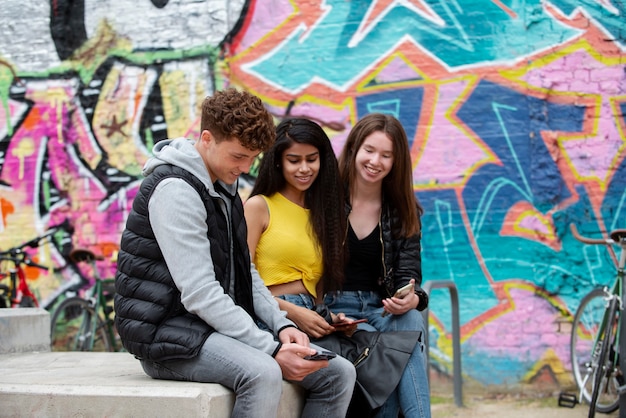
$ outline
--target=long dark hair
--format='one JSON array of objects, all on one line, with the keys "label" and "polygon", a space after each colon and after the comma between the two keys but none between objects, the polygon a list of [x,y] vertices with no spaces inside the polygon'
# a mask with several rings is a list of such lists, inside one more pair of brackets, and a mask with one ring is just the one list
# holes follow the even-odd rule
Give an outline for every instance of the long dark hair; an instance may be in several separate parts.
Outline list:
[{"label": "long dark hair", "polygon": [[420,233],[421,226],[420,217],[423,211],[413,191],[412,176],[412,167],[406,132],[398,119],[390,115],[379,113],[371,113],[359,120],[350,131],[339,158],[340,175],[347,193],[350,193],[349,187],[354,184],[356,173],[355,158],[358,151],[367,137],[373,133],[379,131],[385,133],[392,142],[394,162],[391,170],[383,180],[382,186],[383,202],[398,211],[398,217],[401,223],[400,234],[405,237]]},{"label": "long dark hair", "polygon": [[320,169],[317,177],[311,186],[305,193],[305,205],[310,211],[310,225],[322,249],[323,265],[323,277],[324,291],[336,290],[340,288],[344,275],[344,262],[343,237],[346,224],[343,191],[340,181],[337,160],[329,138],[321,127],[316,123],[306,118],[291,118],[283,120],[277,127],[276,132],[277,136],[274,145],[264,154],[261,162],[257,179],[249,196],[260,194],[270,196],[286,187],[286,181],[282,173],[282,158],[284,151],[295,143],[312,145],[319,151],[320,161]]}]

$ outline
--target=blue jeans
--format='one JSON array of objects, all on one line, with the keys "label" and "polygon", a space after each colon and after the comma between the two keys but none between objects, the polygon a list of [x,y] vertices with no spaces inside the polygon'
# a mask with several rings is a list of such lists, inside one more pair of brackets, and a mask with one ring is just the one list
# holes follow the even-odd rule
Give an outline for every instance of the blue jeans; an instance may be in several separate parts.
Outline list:
[{"label": "blue jeans", "polygon": [[[377,292],[361,291],[330,292],[324,299],[324,303],[336,314],[342,312],[349,317],[357,319],[366,318],[367,322],[358,325],[359,329],[370,331],[421,331],[423,336],[425,332],[424,322],[420,312],[416,310],[411,310],[400,316],[394,315],[381,316],[383,310],[380,296]],[[405,418],[430,418],[430,396],[427,373],[427,367],[422,337],[412,354],[396,389],[375,416],[381,418],[397,418],[400,410],[401,410]]]},{"label": "blue jeans", "polygon": [[[189,359],[179,359],[163,361],[158,363],[142,360],[141,365],[148,376],[157,379],[218,383],[233,390],[236,394],[232,417],[250,417],[273,418],[277,417],[282,385],[282,374],[279,364],[269,355],[239,341],[214,331],[209,337],[196,357]],[[301,416],[313,418],[322,417],[331,417],[344,418],[353,392],[356,373],[354,366],[344,358],[338,357],[329,361],[329,367],[321,369],[294,383],[299,385],[307,391],[307,399]]]},{"label": "blue jeans", "polygon": [[312,309],[315,307],[315,303],[313,297],[307,294],[283,294],[285,295],[276,296],[279,298],[298,306],[307,308],[308,309]]}]

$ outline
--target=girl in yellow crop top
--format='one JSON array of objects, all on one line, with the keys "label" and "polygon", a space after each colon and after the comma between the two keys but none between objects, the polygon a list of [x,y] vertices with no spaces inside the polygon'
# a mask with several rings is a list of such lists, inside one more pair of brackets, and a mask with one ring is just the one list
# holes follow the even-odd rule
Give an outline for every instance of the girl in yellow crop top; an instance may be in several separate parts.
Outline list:
[{"label": "girl in yellow crop top", "polygon": [[[333,314],[329,312],[325,319],[321,314],[319,307],[325,292],[339,289],[344,273],[343,232],[345,228],[343,188],[340,182],[337,161],[328,136],[318,124],[305,118],[284,119],[277,127],[277,138],[272,148],[264,153],[257,179],[250,196],[243,207],[248,228],[248,241],[251,257],[265,283],[277,300],[280,307],[297,326],[313,338],[318,338],[336,331],[330,323],[351,323],[343,314]],[[354,330],[356,326],[347,329]]]}]

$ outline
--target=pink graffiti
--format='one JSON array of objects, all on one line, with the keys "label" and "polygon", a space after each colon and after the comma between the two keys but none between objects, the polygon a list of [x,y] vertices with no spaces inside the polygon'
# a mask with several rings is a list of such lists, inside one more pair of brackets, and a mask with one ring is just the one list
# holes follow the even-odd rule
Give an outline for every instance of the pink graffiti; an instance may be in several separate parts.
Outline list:
[{"label": "pink graffiti", "polygon": [[509,288],[509,294],[514,308],[489,320],[480,323],[470,337],[463,341],[467,352],[501,353],[497,356],[514,359],[520,362],[538,362],[542,360],[548,349],[553,350],[560,361],[569,367],[569,350],[570,328],[562,326],[560,320],[563,316],[547,298],[539,297],[536,292],[526,286]]},{"label": "pink graffiti", "polygon": [[[31,224],[23,225],[25,217],[18,217],[23,211],[15,211],[14,218],[9,214],[5,222],[21,228],[23,239],[28,239],[50,226],[68,219],[74,228],[72,239],[74,247],[89,248],[100,254],[110,255],[115,252],[129,207],[135,192],[134,188],[120,192],[117,196],[108,196],[108,191],[85,162],[90,159],[101,159],[102,155],[95,143],[82,108],[76,99],[77,87],[75,80],[59,80],[31,81],[26,83],[25,97],[33,103],[20,127],[11,139],[5,158],[1,179],[11,187],[2,196],[15,207],[32,210]],[[114,262],[102,266],[104,276],[111,276],[114,271]],[[58,191],[58,196],[53,202],[49,193],[53,189]],[[40,207],[47,207],[47,212],[37,212]],[[1,238],[15,240],[15,236]]]},{"label": "pink graffiti", "polygon": [[588,95],[597,100],[597,105],[590,117],[596,120],[589,121],[589,131],[583,135],[564,139],[562,145],[579,175],[584,178],[593,179],[601,183],[606,183],[617,162],[623,158],[625,137],[619,131],[616,119],[620,115],[612,107],[612,100],[623,101],[626,88],[623,59],[599,58],[597,52],[590,53],[591,48],[586,48],[586,44],[581,43],[577,50],[567,53],[539,68],[528,71],[524,77],[525,81],[534,86],[549,90],[551,94],[556,96],[560,93],[567,94]]}]

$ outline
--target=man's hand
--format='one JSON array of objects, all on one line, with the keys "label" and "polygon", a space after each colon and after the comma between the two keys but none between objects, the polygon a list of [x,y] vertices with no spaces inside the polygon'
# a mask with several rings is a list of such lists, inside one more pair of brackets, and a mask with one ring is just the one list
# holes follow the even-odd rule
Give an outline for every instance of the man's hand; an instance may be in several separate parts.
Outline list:
[{"label": "man's hand", "polygon": [[284,344],[295,343],[304,346],[308,348],[310,343],[308,335],[298,329],[294,327],[287,327],[282,329],[278,335],[278,340]]},{"label": "man's hand", "polygon": [[[294,343],[283,343],[275,358],[281,368],[284,379],[294,381],[300,381],[310,374],[320,369],[328,366],[328,360],[304,360],[303,356],[315,354],[316,350],[310,347]],[[286,328],[285,330],[296,328]]]}]

